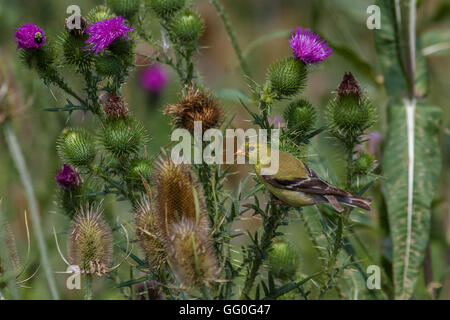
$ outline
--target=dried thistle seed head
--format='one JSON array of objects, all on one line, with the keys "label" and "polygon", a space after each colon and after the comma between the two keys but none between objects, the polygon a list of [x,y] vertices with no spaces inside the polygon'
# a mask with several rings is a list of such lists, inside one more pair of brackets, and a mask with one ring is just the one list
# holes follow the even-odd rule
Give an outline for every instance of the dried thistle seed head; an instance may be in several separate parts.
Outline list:
[{"label": "dried thistle seed head", "polygon": [[100,98],[100,102],[107,117],[111,119],[117,119],[126,117],[128,113],[128,109],[125,102],[123,98],[115,93],[110,93],[108,92],[103,94]]},{"label": "dried thistle seed head", "polygon": [[186,0],[147,0],[147,4],[158,17],[164,19],[168,19],[173,16],[176,12],[183,8],[185,5]]},{"label": "dried thistle seed head", "polygon": [[199,14],[187,10],[183,12],[176,15],[171,22],[170,27],[170,31],[172,35],[176,42],[185,45],[190,45],[195,44],[200,37],[204,29],[204,24],[203,20]]},{"label": "dried thistle seed head", "polygon": [[354,77],[351,72],[348,72],[344,74],[343,78],[336,91],[336,94],[338,98],[346,96],[354,96],[360,99],[362,95],[362,91],[358,83]]},{"label": "dried thistle seed head", "polygon": [[166,261],[167,255],[162,242],[160,234],[156,226],[157,224],[155,220],[159,217],[153,212],[149,198],[144,198],[139,203],[137,207],[135,216],[136,234],[140,247],[145,254],[147,260],[151,268],[156,269],[160,268]]},{"label": "dried thistle seed head", "polygon": [[299,258],[297,254],[289,243],[279,240],[272,244],[269,253],[268,261],[269,269],[274,277],[283,280],[288,280],[293,279],[298,269],[299,262]]},{"label": "dried thistle seed head", "polygon": [[160,286],[158,282],[154,280],[148,280],[144,282],[142,282],[137,284],[135,289],[136,295],[135,299],[138,300],[162,300],[164,297],[161,286]]},{"label": "dried thistle seed head", "polygon": [[135,119],[125,118],[115,119],[117,120],[108,119],[103,124],[100,134],[99,133],[100,140],[106,150],[110,152],[117,158],[121,158],[138,152],[142,146],[146,143],[147,139],[144,127]]},{"label": "dried thistle seed head", "polygon": [[[169,231],[172,225],[180,221],[184,218],[195,223],[201,228],[209,229],[209,219],[205,211],[205,204],[202,192],[198,188],[192,177],[192,173],[189,166],[181,164],[176,164],[169,158],[165,159],[161,158],[155,166],[155,172],[153,175],[156,186],[156,213],[158,216],[157,222],[158,228],[165,239],[167,239]],[[198,213],[195,205],[198,204]]]},{"label": "dried thistle seed head", "polygon": [[75,36],[80,36],[84,34],[84,32],[88,25],[87,19],[84,17],[80,15],[73,15],[67,18],[66,18],[64,22],[65,28],[68,34]]},{"label": "dried thistle seed head", "polygon": [[94,159],[96,155],[96,152],[93,139],[89,133],[83,129],[79,128],[65,128],[57,143],[57,147],[59,155],[62,161],[70,164],[74,166],[86,166],[90,164]]},{"label": "dried thistle seed head", "polygon": [[192,87],[187,87],[182,94],[182,97],[178,104],[166,106],[164,113],[172,116],[172,123],[177,128],[183,128],[192,133],[194,132],[194,121],[201,121],[203,133],[204,132],[209,129],[219,127],[223,118],[223,111],[216,101],[210,95],[199,89],[196,90]]},{"label": "dried thistle seed head", "polygon": [[301,61],[290,57],[278,61],[272,64],[269,68],[267,77],[270,83],[271,89],[279,95],[277,96],[292,96],[300,92],[305,86],[307,75],[306,65]]},{"label": "dried thistle seed head", "polygon": [[211,240],[208,236],[208,232],[198,226],[192,221],[188,219],[183,219],[171,226],[169,240],[166,246],[168,251],[168,257],[173,271],[183,287],[189,290],[204,285],[208,286],[217,279],[218,274],[218,270],[217,258]]},{"label": "dried thistle seed head", "polygon": [[104,220],[102,215],[103,211],[100,205],[96,206],[92,206],[87,205],[78,209],[75,217],[72,221],[69,233],[68,249],[69,253],[70,263],[74,265],[78,265],[85,272],[99,275],[103,275],[109,271],[109,267],[112,261],[112,254],[113,250],[111,230]]}]

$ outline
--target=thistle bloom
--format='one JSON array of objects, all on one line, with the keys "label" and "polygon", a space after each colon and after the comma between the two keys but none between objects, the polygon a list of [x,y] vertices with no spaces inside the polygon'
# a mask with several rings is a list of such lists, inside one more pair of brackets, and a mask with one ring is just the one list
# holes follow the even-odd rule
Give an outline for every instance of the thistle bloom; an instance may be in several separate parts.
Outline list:
[{"label": "thistle bloom", "polygon": [[25,24],[16,30],[15,37],[17,44],[17,49],[26,49],[24,50],[38,49],[44,44],[46,43],[46,40],[44,32],[40,27],[34,24]]},{"label": "thistle bloom", "polygon": [[140,79],[141,85],[144,89],[153,93],[160,93],[166,87],[169,80],[169,76],[166,70],[163,66],[158,64],[155,64],[145,69],[141,74]]},{"label": "thistle bloom", "polygon": [[87,49],[93,52],[97,55],[101,51],[105,49],[118,38],[122,37],[127,40],[132,39],[126,34],[136,29],[133,27],[128,27],[127,25],[128,21],[124,19],[120,16],[105,20],[99,21],[88,26],[88,27],[85,31],[90,37],[84,42],[88,44]]},{"label": "thistle bloom", "polygon": [[61,188],[70,190],[74,187],[78,187],[80,184],[80,177],[77,171],[71,166],[67,164],[64,164],[63,166],[58,172],[56,176],[56,181],[57,183]]},{"label": "thistle bloom", "polygon": [[295,33],[293,32],[291,37],[290,44],[293,51],[294,57],[301,60],[306,64],[314,64],[324,60],[332,54],[332,50],[326,42],[317,35],[313,33],[308,29],[303,30],[300,26]]}]

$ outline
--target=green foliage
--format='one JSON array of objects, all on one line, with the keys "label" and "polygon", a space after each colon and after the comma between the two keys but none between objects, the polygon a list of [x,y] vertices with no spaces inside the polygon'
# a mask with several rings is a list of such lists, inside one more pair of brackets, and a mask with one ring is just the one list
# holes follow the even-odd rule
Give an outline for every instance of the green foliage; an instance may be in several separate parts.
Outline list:
[{"label": "green foliage", "polygon": [[112,11],[112,12],[118,16],[122,16],[128,20],[133,19],[136,14],[137,14],[139,10],[140,0],[107,0],[107,5]]},{"label": "green foliage", "polygon": [[92,205],[99,201],[99,195],[102,194],[102,189],[100,184],[94,179],[90,178],[82,182],[79,187],[74,187],[69,190],[63,189],[59,189],[57,202],[60,207],[65,215],[71,219],[74,218],[76,212],[80,207],[88,205]]},{"label": "green foliage", "polygon": [[307,73],[305,64],[293,58],[289,57],[278,61],[271,65],[269,68],[267,77],[270,82],[271,88],[280,96],[292,96],[300,92],[304,88],[307,76]]},{"label": "green foliage", "polygon": [[282,241],[275,241],[272,245],[269,251],[268,262],[270,271],[274,277],[283,280],[289,280],[293,279],[298,269],[299,265],[299,258],[297,254],[289,243]]},{"label": "green foliage", "polygon": [[96,155],[96,151],[93,138],[87,131],[81,128],[69,128],[64,130],[61,136],[58,141],[57,147],[61,160],[69,164],[79,167],[86,166],[90,164],[94,159]]},{"label": "green foliage", "polygon": [[146,143],[146,137],[145,130],[141,124],[134,119],[121,119],[123,118],[115,120],[109,120],[103,123],[99,136],[102,145],[117,158],[121,158],[138,152],[141,147]]},{"label": "green foliage", "polygon": [[150,181],[151,173],[153,167],[152,165],[152,161],[146,158],[140,158],[133,160],[130,164],[129,168],[127,170],[127,178],[134,186],[138,187],[143,188],[142,179],[143,177],[146,181]]}]

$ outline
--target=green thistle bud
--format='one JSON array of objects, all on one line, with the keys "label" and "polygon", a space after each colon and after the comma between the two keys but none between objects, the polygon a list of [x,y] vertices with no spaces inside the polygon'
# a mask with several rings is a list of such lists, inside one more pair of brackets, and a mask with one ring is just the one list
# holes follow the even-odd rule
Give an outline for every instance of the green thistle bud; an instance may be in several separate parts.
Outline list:
[{"label": "green thistle bud", "polygon": [[148,6],[152,9],[159,18],[164,19],[168,19],[173,16],[176,12],[182,9],[185,5],[186,0],[147,0],[147,2]]},{"label": "green thistle bud", "polygon": [[139,10],[139,0],[108,0],[107,5],[112,11],[114,13],[118,16],[122,16],[127,19],[129,20],[133,18],[137,13]]},{"label": "green thistle bud", "polygon": [[63,162],[71,164],[77,167],[86,166],[90,164],[94,159],[96,155],[96,151],[93,139],[89,133],[83,129],[79,128],[67,128],[69,129],[64,129],[62,134],[58,141],[57,146],[58,151],[59,155]]},{"label": "green thistle bud", "polygon": [[150,266],[155,269],[159,268],[166,262],[167,256],[166,252],[160,239],[160,235],[156,226],[155,220],[158,216],[153,213],[149,199],[143,199],[138,204],[135,217],[136,235],[140,246],[145,255]]},{"label": "green thistle bud", "polygon": [[174,273],[182,286],[188,290],[204,285],[208,286],[216,280],[218,273],[217,258],[215,254],[211,239],[208,236],[206,230],[200,228],[193,222],[183,218],[181,221],[173,225],[169,231],[170,235],[169,241],[166,244],[170,264]]},{"label": "green thistle bud", "polygon": [[355,173],[362,176],[367,174],[373,171],[375,168],[377,164],[374,156],[367,153],[362,153],[354,162],[354,169]]},{"label": "green thistle bud", "polygon": [[100,21],[106,20],[112,18],[113,16],[108,8],[104,6],[97,6],[97,7],[93,9],[88,13],[87,18],[89,24],[91,24]]},{"label": "green thistle bud", "polygon": [[274,277],[284,281],[292,279],[295,275],[297,271],[299,262],[297,253],[293,249],[290,244],[283,241],[278,241],[273,243],[269,252],[268,262],[270,271]]},{"label": "green thistle bud", "polygon": [[311,132],[314,128],[316,122],[317,116],[316,112],[312,105],[308,101],[301,99],[302,100],[297,100],[289,104],[285,110],[283,116],[284,119],[287,123],[287,127],[293,132],[300,137],[302,137]]},{"label": "green thistle bud", "polygon": [[152,163],[149,159],[143,158],[139,159],[136,159],[131,162],[130,166],[127,171],[127,179],[131,182],[133,186],[142,187],[143,189],[142,181],[142,177],[147,181],[151,180],[150,179],[152,167]]},{"label": "green thistle bud", "polygon": [[116,57],[112,55],[106,54],[104,55],[98,55],[95,59],[95,67],[97,72],[100,76],[107,77],[111,77],[117,74],[118,66],[119,66],[121,65],[121,61]]},{"label": "green thistle bud", "polygon": [[109,272],[109,267],[112,261],[112,257],[113,247],[111,230],[104,220],[102,215],[103,211],[101,207],[86,206],[80,208],[72,222],[69,232],[68,248],[70,264],[79,266],[81,270],[92,274],[103,275]]},{"label": "green thistle bud", "polygon": [[365,98],[356,80],[351,73],[346,73],[341,83],[336,91],[336,98],[329,103],[326,114],[329,131],[334,136],[350,146],[356,143],[363,132],[376,122],[376,110],[369,100]]},{"label": "green thistle bud", "polygon": [[65,62],[76,67],[81,71],[85,71],[89,70],[91,65],[93,61],[93,58],[89,51],[83,50],[86,46],[85,42],[88,38],[86,34],[74,36],[76,35],[65,33],[60,36],[59,42],[62,49],[63,54]]},{"label": "green thistle bud", "polygon": [[52,84],[61,81],[57,71],[54,64],[56,59],[56,50],[51,44],[47,44],[35,50],[20,50],[19,55],[20,60],[28,67],[36,71],[45,84]]},{"label": "green thistle bud", "polygon": [[138,152],[146,141],[146,135],[143,126],[137,121],[133,119],[128,119],[122,118],[115,120],[108,120],[103,124],[100,136],[101,143],[102,143],[106,150],[110,151],[116,158],[121,158]]},{"label": "green thistle bud", "polygon": [[97,194],[102,191],[101,185],[96,181],[92,179],[88,179],[87,181],[83,181],[78,187],[73,187],[71,190],[59,188],[58,194],[57,203],[60,207],[63,213],[71,219],[74,217],[78,208],[93,204],[99,200]]},{"label": "green thistle bud", "polygon": [[170,29],[173,39],[179,43],[185,45],[193,44],[196,43],[204,29],[204,23],[202,19],[199,14],[190,11],[186,11],[179,14],[171,21]]},{"label": "green thistle bud", "polygon": [[276,92],[280,96],[291,96],[296,94],[300,92],[304,87],[307,76],[307,72],[306,65],[302,62],[291,57],[277,61],[269,67],[268,74],[268,79],[270,83],[272,90]]}]

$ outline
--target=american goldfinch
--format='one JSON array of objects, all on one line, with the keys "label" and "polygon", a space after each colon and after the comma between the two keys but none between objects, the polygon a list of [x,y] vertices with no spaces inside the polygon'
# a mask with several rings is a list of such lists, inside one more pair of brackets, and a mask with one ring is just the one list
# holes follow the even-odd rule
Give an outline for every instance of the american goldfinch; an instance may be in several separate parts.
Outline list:
[{"label": "american goldfinch", "polygon": [[320,203],[328,202],[336,211],[340,212],[345,211],[341,204],[343,204],[354,207],[358,207],[370,211],[371,200],[354,195],[348,192],[330,185],[324,181],[311,169],[301,161],[292,155],[283,151],[279,151],[279,165],[278,172],[272,175],[265,175],[261,174],[261,168],[271,168],[270,159],[271,149],[268,145],[266,155],[259,155],[258,147],[258,143],[248,143],[246,146],[247,153],[240,149],[236,154],[245,156],[253,164],[254,170],[259,179],[276,198],[283,203],[293,207],[299,207],[313,205]]}]

